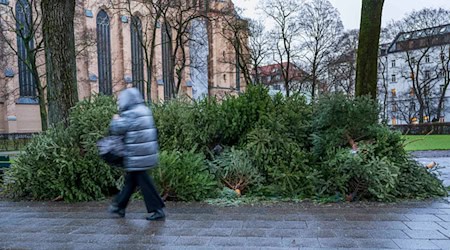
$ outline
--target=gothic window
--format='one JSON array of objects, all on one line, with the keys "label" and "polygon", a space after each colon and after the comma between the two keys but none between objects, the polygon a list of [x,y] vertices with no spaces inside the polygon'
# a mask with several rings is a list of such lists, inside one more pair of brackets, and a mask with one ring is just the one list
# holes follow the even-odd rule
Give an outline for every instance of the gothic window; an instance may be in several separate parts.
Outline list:
[{"label": "gothic window", "polygon": [[108,14],[102,9],[97,16],[97,42],[98,64],[98,74],[99,88],[99,92],[103,94],[110,95],[112,94],[112,85],[111,52],[110,29],[110,20]]},{"label": "gothic window", "polygon": [[239,65],[239,51],[236,51],[236,66],[235,64],[236,70],[236,89],[239,93],[241,86],[240,86],[241,84],[241,77],[240,79],[241,73],[240,75],[241,71]]},{"label": "gothic window", "polygon": [[139,89],[142,94],[144,93],[144,66],[142,40],[142,24],[140,18],[133,15],[131,23],[131,40],[132,62],[132,72],[133,86]]},{"label": "gothic window", "polygon": [[20,97],[36,97],[36,82],[31,70],[28,65],[30,65],[28,52],[34,49],[34,45],[31,25],[32,19],[32,11],[29,4],[27,0],[20,0],[16,2],[16,18],[17,40],[18,69],[19,75]]},{"label": "gothic window", "polygon": [[172,43],[171,39],[172,35],[171,27],[168,23],[164,23],[161,30],[162,34],[162,58],[164,90],[164,96],[165,100],[172,98],[173,86],[173,79],[174,69],[172,63]]}]

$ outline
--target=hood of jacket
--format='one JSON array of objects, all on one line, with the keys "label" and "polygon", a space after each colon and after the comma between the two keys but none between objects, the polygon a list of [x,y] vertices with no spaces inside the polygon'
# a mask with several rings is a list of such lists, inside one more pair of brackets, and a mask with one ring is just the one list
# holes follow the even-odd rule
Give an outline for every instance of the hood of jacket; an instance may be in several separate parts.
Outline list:
[{"label": "hood of jacket", "polygon": [[135,88],[129,88],[124,90],[120,93],[118,97],[118,101],[119,111],[122,112],[127,110],[136,105],[144,103],[144,101],[141,94],[139,90]]}]

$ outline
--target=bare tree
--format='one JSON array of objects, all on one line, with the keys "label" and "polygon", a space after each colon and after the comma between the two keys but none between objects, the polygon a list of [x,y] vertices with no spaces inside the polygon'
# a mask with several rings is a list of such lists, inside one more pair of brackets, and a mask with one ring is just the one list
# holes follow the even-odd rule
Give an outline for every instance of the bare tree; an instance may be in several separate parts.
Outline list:
[{"label": "bare tree", "polygon": [[[437,99],[432,97],[432,93],[441,79],[447,79],[441,76],[447,67],[445,54],[440,53],[446,50],[447,44],[440,42],[435,33],[437,26],[450,23],[450,11],[442,9],[426,9],[411,12],[400,21],[389,24],[386,29],[390,30],[392,34],[398,34],[396,47],[397,53],[396,54],[398,59],[407,63],[400,68],[400,73],[403,78],[410,82],[419,106],[418,108],[419,122],[424,123],[424,117],[434,115],[440,113],[439,108],[433,109],[432,106],[442,106],[446,89],[445,82],[441,95],[442,98]],[[437,105],[433,102],[439,102]]]},{"label": "bare tree", "polygon": [[163,8],[164,4],[162,5],[157,4],[157,6],[161,15],[163,35],[167,37],[167,43],[170,43],[170,51],[172,52],[170,56],[170,64],[168,68],[169,77],[167,79],[169,87],[169,91],[166,98],[174,98],[179,94],[182,82],[185,78],[186,70],[190,65],[188,49],[191,38],[190,34],[192,21],[195,20],[207,18],[206,12],[208,2],[198,1],[178,0],[176,1],[166,0],[168,4],[168,8]]},{"label": "bare tree", "polygon": [[260,74],[259,69],[262,65],[264,61],[268,58],[270,50],[269,45],[269,41],[268,34],[266,33],[264,24],[260,20],[256,21],[250,20],[249,25],[249,54],[250,60],[253,76],[253,83],[256,84],[260,83]]},{"label": "bare tree", "polygon": [[[37,98],[40,110],[41,127],[44,132],[48,127],[48,115],[46,105],[46,99],[45,94],[46,84],[41,80],[44,62],[40,59],[44,49],[41,27],[42,21],[41,11],[39,1],[33,0],[18,0],[15,7],[6,6],[7,10],[0,17],[0,25],[2,28],[0,33],[1,43],[6,44],[8,49],[2,52],[3,56],[10,59],[15,56],[25,67],[21,69],[31,72],[32,78],[32,82],[36,85],[31,87],[37,91]],[[6,94],[10,94],[14,95],[18,91],[13,91],[9,89]],[[15,40],[20,41],[20,51]]]},{"label": "bare tree", "polygon": [[397,94],[396,95],[394,99],[393,97],[391,103],[390,101],[391,107],[391,113],[400,120],[405,121],[406,124],[411,124],[416,121],[415,120],[418,114],[418,112],[416,106],[416,100],[411,92],[405,92]]},{"label": "bare tree", "polygon": [[387,124],[388,120],[388,75],[387,77],[388,69],[388,58],[386,54],[387,52],[387,48],[389,44],[385,44],[381,46],[383,51],[382,51],[378,59],[378,80],[381,84],[381,87],[379,84],[378,95],[378,99],[383,101],[382,102],[382,107],[380,116],[383,123]]},{"label": "bare tree", "polygon": [[351,31],[344,32],[336,44],[334,49],[335,53],[331,53],[329,57],[327,66],[328,70],[328,83],[332,89],[336,92],[343,92],[350,96],[354,95],[355,82],[356,72],[356,55],[358,43],[358,30],[349,30]]},{"label": "bare tree", "polygon": [[242,11],[234,9],[231,5],[226,8],[221,10],[221,12],[214,21],[222,26],[222,29],[218,29],[220,34],[227,42],[228,46],[232,49],[227,53],[222,56],[222,62],[232,65],[230,72],[236,73],[236,78],[240,78],[240,74],[241,72],[246,83],[251,83],[252,81],[251,73],[249,69],[250,49],[248,45],[249,24],[248,20],[241,18],[240,13]]},{"label": "bare tree", "polygon": [[295,76],[292,74],[293,70],[291,69],[300,58],[300,47],[298,43],[301,27],[299,22],[299,18],[301,3],[303,1],[285,0],[264,0],[262,3],[261,9],[274,25],[274,28],[269,32],[270,36],[273,59],[280,67],[282,77],[287,96],[289,97],[292,83]]},{"label": "bare tree", "polygon": [[439,57],[438,76],[440,79],[440,90],[438,95],[439,97],[438,105],[437,106],[436,115],[438,119],[441,117],[443,111],[443,107],[445,102],[445,94],[449,86],[450,82],[450,44],[445,44],[447,45],[441,45],[439,49],[440,50]]},{"label": "bare tree", "polygon": [[332,60],[333,55],[343,31],[343,25],[341,21],[339,12],[331,4],[328,0],[312,0],[303,5],[300,12],[299,21],[301,29],[302,39],[306,63],[311,78],[311,96],[313,101],[316,93],[316,88],[320,80],[324,81],[327,70],[327,65]]},{"label": "bare tree", "polygon": [[[147,0],[143,1],[123,0],[110,0],[110,4],[113,9],[118,11],[118,14],[130,16],[131,20],[131,28],[138,33],[137,40],[142,49],[143,55],[143,59],[145,62],[146,74],[146,78],[144,82],[146,86],[146,90],[147,101],[151,101],[151,84],[154,79],[155,63],[156,47],[161,44],[156,38],[160,27],[161,18],[163,13],[167,12],[171,2],[167,0]],[[132,80],[136,85],[136,78]]]}]

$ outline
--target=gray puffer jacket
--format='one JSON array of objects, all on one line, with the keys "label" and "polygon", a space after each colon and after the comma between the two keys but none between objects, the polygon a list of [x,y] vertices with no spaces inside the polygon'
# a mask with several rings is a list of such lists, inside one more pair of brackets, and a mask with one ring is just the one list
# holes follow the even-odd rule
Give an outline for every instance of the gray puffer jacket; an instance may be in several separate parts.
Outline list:
[{"label": "gray puffer jacket", "polygon": [[136,88],[130,88],[124,90],[119,94],[118,101],[120,115],[120,119],[112,119],[110,126],[110,131],[111,135],[123,135],[126,151],[126,155],[124,159],[124,167],[126,171],[141,171],[149,169],[158,164],[158,154],[159,148],[157,140],[157,132],[151,110],[145,105],[140,93]]}]

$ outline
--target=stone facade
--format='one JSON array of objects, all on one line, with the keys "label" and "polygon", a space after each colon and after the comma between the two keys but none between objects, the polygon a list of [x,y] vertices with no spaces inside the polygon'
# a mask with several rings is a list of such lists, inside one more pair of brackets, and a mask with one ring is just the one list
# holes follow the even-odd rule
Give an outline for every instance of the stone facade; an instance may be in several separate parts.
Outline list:
[{"label": "stone facade", "polygon": [[[77,67],[78,93],[80,99],[89,97],[101,91],[101,79],[105,77],[111,80],[111,91],[114,95],[129,85],[137,83],[133,78],[136,68],[136,58],[143,61],[138,67],[143,78],[142,85],[145,98],[154,101],[160,101],[166,99],[165,92],[163,65],[162,21],[157,23],[154,50],[153,67],[149,75],[145,61],[142,57],[144,53],[132,49],[133,38],[132,34],[133,16],[139,16],[142,23],[142,40],[150,41],[151,22],[147,20],[150,15],[141,1],[133,1],[127,10],[126,5],[120,4],[121,0],[85,0],[77,2],[75,26],[75,34],[77,49]],[[205,95],[223,95],[229,93],[236,93],[245,89],[245,83],[235,65],[223,61],[219,58],[224,54],[231,55],[235,54],[233,47],[221,32],[224,30],[218,17],[223,9],[234,9],[233,3],[229,0],[219,1],[186,1],[190,4],[195,2],[198,6],[197,10],[205,13],[204,18],[195,19],[196,28],[191,27],[191,36],[205,39],[199,46],[188,42],[184,46],[184,50],[188,56],[187,61],[197,66],[187,66],[180,75],[181,82],[179,95],[185,95],[196,98],[200,98]],[[13,48],[19,48],[15,32],[7,29],[15,25],[4,25],[14,23],[15,16],[10,13],[17,13],[17,1],[28,2],[24,0],[11,0],[0,3],[2,31],[0,46],[0,133],[23,133],[41,131],[41,126],[38,101],[32,96],[24,96],[21,86],[20,65],[18,57],[11,49],[9,42]],[[99,40],[99,27],[109,32],[109,45],[101,47],[99,43],[106,40]],[[45,84],[45,66],[39,67],[40,81]],[[110,69],[106,74],[98,67],[104,68],[104,60],[110,61]],[[44,56],[42,50],[37,55],[39,64],[45,65]],[[99,57],[98,50],[106,51],[106,47],[110,52],[109,57]],[[37,46],[40,39],[40,29],[35,36],[33,45]],[[99,14],[105,17],[105,11],[107,16],[99,26]],[[150,81],[150,96],[148,96],[147,85]],[[33,10],[33,19],[40,16]],[[172,37],[176,36],[176,30],[172,30]],[[176,46],[172,38],[172,49]],[[106,32],[100,35],[105,38]]]}]

